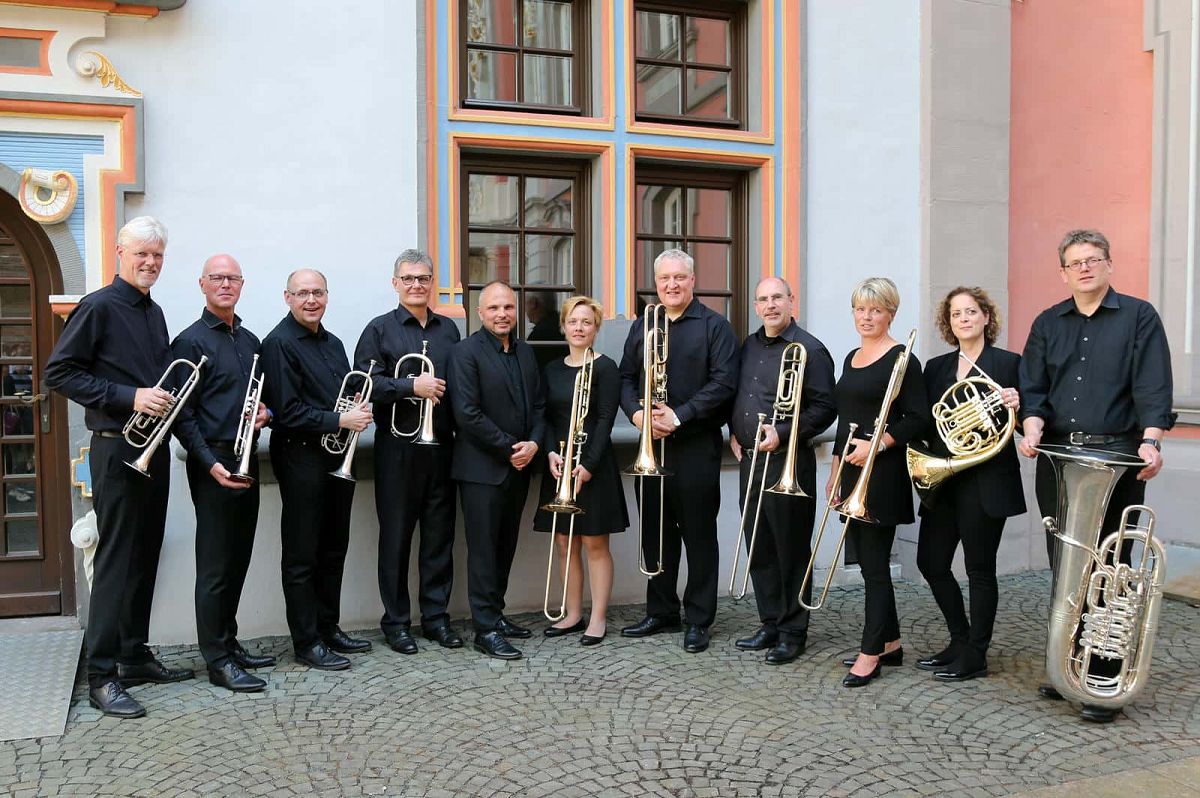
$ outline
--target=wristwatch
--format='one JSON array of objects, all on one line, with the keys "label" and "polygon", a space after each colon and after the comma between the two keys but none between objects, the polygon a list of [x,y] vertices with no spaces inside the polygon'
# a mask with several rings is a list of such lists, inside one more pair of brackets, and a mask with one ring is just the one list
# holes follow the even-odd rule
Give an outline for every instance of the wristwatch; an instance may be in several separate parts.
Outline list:
[{"label": "wristwatch", "polygon": [[1150,445],[1160,452],[1161,452],[1161,442],[1157,439],[1147,437],[1141,440],[1141,445]]}]

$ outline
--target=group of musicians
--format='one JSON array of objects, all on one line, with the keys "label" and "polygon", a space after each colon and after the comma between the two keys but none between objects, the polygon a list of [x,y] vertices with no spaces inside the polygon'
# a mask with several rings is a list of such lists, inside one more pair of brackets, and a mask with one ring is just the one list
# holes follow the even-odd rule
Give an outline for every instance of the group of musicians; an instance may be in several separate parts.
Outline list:
[{"label": "group of musicians", "polygon": [[[1122,478],[1112,508],[1136,502],[1162,465],[1161,440],[1172,424],[1169,352],[1162,324],[1152,305],[1112,290],[1108,241],[1098,231],[1072,230],[1059,247],[1059,269],[1071,296],[1036,318],[1023,357],[996,347],[1001,314],[982,288],[955,287],[937,308],[937,329],[953,351],[922,364],[890,334],[901,296],[888,278],[863,279],[849,299],[860,344],[846,356],[838,379],[829,350],[793,320],[795,296],[785,280],[767,277],[756,286],[753,305],[763,324],[739,345],[729,321],[696,298],[692,257],[677,248],[662,252],[652,265],[663,327],[647,313],[632,323],[620,363],[592,351],[604,310],[588,296],[571,297],[560,310],[566,354],[540,366],[532,348],[518,333],[517,295],[504,281],[491,282],[478,293],[479,330],[462,341],[454,321],[431,310],[434,264],[418,249],[401,252],[391,277],[399,306],[366,325],[350,365],[343,343],[321,324],[331,295],[325,275],[307,268],[289,275],[283,297],[289,312],[260,343],[235,313],[245,279],[230,255],[209,257],[199,279],[205,310],[173,343],[150,291],[162,271],[168,233],[153,217],[137,217],[118,234],[119,272],[111,284],[81,299],[46,366],[47,385],[85,407],[99,536],[87,631],[87,668],[91,705],[118,718],[145,714],[126,687],[191,679],[192,671],[165,667],[147,647],[149,616],[165,522],[169,477],[167,446],[154,451],[143,476],[125,465],[140,454],[122,433],[130,414],[173,419],[172,432],[183,443],[197,524],[195,601],[199,644],[212,684],[234,691],[261,691],[267,683],[251,672],[276,660],[247,651],[237,639],[237,611],[253,544],[259,504],[256,457],[245,475],[237,470],[241,425],[271,426],[270,459],[279,484],[283,592],[296,661],[315,669],[342,670],[372,643],[346,635],[339,625],[339,604],[355,482],[338,471],[350,458],[324,444],[331,436],[349,441],[373,423],[382,628],[387,645],[400,654],[418,654],[408,588],[410,554],[417,523],[420,635],[448,649],[465,645],[449,619],[456,490],[461,502],[468,553],[467,576],[474,649],[501,660],[523,656],[511,641],[533,634],[503,614],[531,472],[544,467],[541,507],[567,475],[579,510],[568,524],[543,508],[534,519],[535,530],[551,533],[566,584],[561,614],[542,634],[602,643],[614,573],[608,538],[631,525],[610,434],[619,409],[643,432],[657,473],[636,478],[642,567],[648,576],[645,618],[619,632],[633,639],[682,630],[687,653],[706,650],[718,598],[717,520],[724,426],[740,470],[740,498],[757,531],[749,565],[761,626],[734,644],[779,666],[804,654],[812,599],[810,534],[818,510],[850,495],[866,471],[868,516],[846,518],[847,562],[858,562],[866,587],[860,652],[846,661],[845,687],[865,686],[904,657],[889,565],[896,525],[914,522],[912,487],[905,463],[906,444],[946,453],[930,419],[934,404],[949,386],[973,374],[998,382],[1003,407],[1021,413],[1021,453],[1033,458],[1040,443],[1067,443],[1136,454],[1147,466]],[[1025,512],[1015,443],[951,480],[922,509],[917,563],[946,619],[948,645],[916,663],[950,683],[984,676],[997,606],[997,552],[1006,518]],[[775,414],[783,357],[798,343],[806,355],[796,403],[788,415]],[[837,419],[832,476],[818,499],[812,441]],[[181,406],[162,378],[176,358],[199,364],[193,395]],[[755,489],[780,479],[791,440],[799,496]],[[1056,512],[1054,476],[1039,463],[1036,493],[1044,515]],[[960,543],[969,581],[969,615],[950,566]],[[575,430],[582,374],[590,387],[585,420]],[[682,601],[676,589],[682,548],[689,562]],[[566,460],[561,443],[577,433],[581,446]],[[1084,707],[1088,720],[1110,720],[1113,711]],[[590,587],[590,614],[583,610],[584,558]],[[256,378],[263,390],[256,407],[246,391]]]}]

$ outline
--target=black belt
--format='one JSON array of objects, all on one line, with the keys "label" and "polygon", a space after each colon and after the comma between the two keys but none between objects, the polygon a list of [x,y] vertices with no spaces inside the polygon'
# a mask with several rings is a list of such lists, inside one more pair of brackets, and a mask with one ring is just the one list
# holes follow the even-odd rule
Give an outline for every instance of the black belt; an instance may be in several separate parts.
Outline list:
[{"label": "black belt", "polygon": [[92,434],[99,437],[114,439],[123,439],[124,437],[123,433],[111,431],[93,431]]},{"label": "black belt", "polygon": [[1079,432],[1071,432],[1065,435],[1053,435],[1049,437],[1067,442],[1071,445],[1082,446],[1107,445],[1124,442],[1139,442],[1142,437],[1139,433],[1128,433],[1116,435],[1110,434],[1098,434]]},{"label": "black belt", "polygon": [[237,442],[236,440],[206,440],[206,442],[211,448],[232,449],[236,448]]}]

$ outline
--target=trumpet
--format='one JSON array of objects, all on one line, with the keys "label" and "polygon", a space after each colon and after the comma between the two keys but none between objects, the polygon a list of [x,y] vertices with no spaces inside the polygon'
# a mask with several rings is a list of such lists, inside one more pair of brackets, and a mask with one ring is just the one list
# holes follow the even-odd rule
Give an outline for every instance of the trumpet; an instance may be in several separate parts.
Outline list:
[{"label": "trumpet", "polygon": [[808,353],[801,343],[791,342],[782,351],[771,423],[772,427],[789,415],[793,421],[787,445],[784,471],[774,488],[766,489],[767,474],[772,452],[767,452],[755,500],[756,507],[747,549],[746,570],[739,589],[735,590],[741,551],[741,538],[744,533],[760,444],[765,435],[764,424],[766,417],[763,413],[758,414],[758,422],[751,461],[747,491],[733,557],[733,567],[729,582],[729,594],[735,601],[743,599],[748,589],[751,562],[758,532],[764,491],[782,495],[804,497],[808,496],[797,483],[795,472],[795,459],[798,436],[798,423],[799,403]]},{"label": "trumpet", "polygon": [[643,515],[644,477],[665,477],[671,474],[662,467],[665,457],[665,441],[661,441],[657,458],[653,446],[652,421],[654,404],[665,404],[667,400],[667,366],[669,347],[669,319],[663,304],[649,304],[645,307],[643,338],[643,384],[642,399],[643,417],[640,430],[638,454],[635,460],[623,473],[643,478],[639,480],[639,524],[638,563],[640,572],[647,577],[653,577],[663,573],[662,551],[664,542],[663,504],[665,497],[664,481],[659,481],[659,561],[654,571],[649,570],[645,559],[643,545],[645,528]]},{"label": "trumpet", "polygon": [[166,411],[161,417],[135,411],[122,430],[125,441],[132,447],[145,450],[136,460],[124,463],[148,478],[150,461],[198,382],[201,369],[208,359],[203,354],[197,364],[182,358],[170,363],[154,387],[160,390],[178,365],[192,370],[177,392],[173,390]]},{"label": "trumpet", "polygon": [[[397,426],[397,403],[392,406],[391,431],[394,436],[412,439],[413,443],[423,445],[439,445],[433,429],[433,399],[414,396],[408,399],[419,407],[417,425],[410,431],[401,431]],[[410,359],[417,360],[422,368],[418,375],[410,373],[406,377],[413,378],[427,373],[435,377],[434,364],[427,354],[428,340],[422,340],[422,352],[406,354],[397,361],[394,372],[394,379],[400,379],[403,364]]]},{"label": "trumpet", "polygon": [[[340,414],[363,407],[369,403],[373,385],[370,373],[374,368],[376,361],[371,359],[367,371],[350,370],[343,379],[333,411]],[[321,437],[321,446],[330,454],[344,455],[343,461],[337,469],[329,473],[333,476],[353,482],[355,480],[351,472],[352,462],[360,435],[359,431],[345,429],[332,433],[327,433]],[[349,393],[350,382],[355,378],[360,378],[363,384],[357,392]]]},{"label": "trumpet", "polygon": [[250,463],[254,448],[255,422],[265,379],[265,373],[255,376],[259,355],[254,354],[250,371],[250,379],[248,384],[235,442],[234,453],[239,459],[237,471],[229,476],[230,480],[247,484],[252,484],[254,480],[250,473]]},{"label": "trumpet", "polygon": [[[595,352],[589,347],[585,352],[583,364],[575,378],[566,440],[559,443],[563,463],[554,499],[541,507],[552,514],[552,528],[545,586],[543,612],[551,622],[561,621],[567,614],[566,603],[570,569],[570,560],[576,516],[585,512],[577,503],[576,499],[580,486],[573,472],[581,460],[582,447],[588,438],[584,426],[589,410]],[[557,616],[551,613],[549,607],[553,565],[555,557],[557,525],[560,513],[569,515],[569,522],[561,602]]]}]

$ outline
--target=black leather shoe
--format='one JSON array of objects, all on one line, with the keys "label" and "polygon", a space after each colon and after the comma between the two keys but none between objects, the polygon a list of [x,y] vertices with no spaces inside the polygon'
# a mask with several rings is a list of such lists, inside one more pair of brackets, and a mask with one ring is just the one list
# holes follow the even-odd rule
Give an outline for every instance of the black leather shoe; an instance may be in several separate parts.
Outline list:
[{"label": "black leather shoe", "polygon": [[846,674],[842,681],[843,686],[849,688],[855,688],[864,686],[880,676],[882,664],[880,661],[876,666],[869,674],[862,676],[857,675],[851,672]]},{"label": "black leather shoe", "polygon": [[1080,715],[1083,720],[1095,723],[1111,723],[1121,711],[1117,709],[1110,709],[1088,704],[1083,704]]},{"label": "black leather shoe", "polygon": [[265,689],[266,683],[263,679],[248,673],[231,659],[226,661],[220,668],[208,668],[208,677],[211,684],[236,692],[257,692]]},{"label": "black leather shoe", "polygon": [[735,645],[738,649],[746,651],[755,651],[767,649],[776,645],[779,641],[778,631],[762,626],[750,637],[742,638],[735,641]]},{"label": "black leather shoe", "polygon": [[683,647],[686,652],[691,653],[699,653],[704,651],[708,648],[710,640],[709,632],[707,628],[696,624],[689,624],[684,636]]},{"label": "black leather shoe", "polygon": [[1041,697],[1053,700],[1063,700],[1063,696],[1059,692],[1053,685],[1046,683],[1039,685],[1037,692]]},{"label": "black leather shoe", "polygon": [[157,660],[152,660],[131,665],[118,663],[117,671],[118,680],[124,688],[149,683],[171,683],[194,679],[194,672],[190,669],[169,669]]},{"label": "black leather shoe", "polygon": [[646,637],[665,632],[678,632],[682,628],[679,619],[668,619],[652,616],[647,616],[641,621],[634,625],[623,627],[620,632],[623,637],[639,638]]},{"label": "black leather shoe", "polygon": [[[887,652],[879,656],[879,661],[881,665],[894,666],[899,666],[903,664],[903,649],[899,648],[891,652]],[[857,660],[857,655],[842,660],[842,664],[847,667],[852,667]]]},{"label": "black leather shoe", "polygon": [[554,638],[568,635],[584,631],[589,623],[589,619],[585,617],[569,627],[559,627],[551,626],[546,628],[543,633],[545,637]]},{"label": "black leather shoe", "polygon": [[780,640],[774,647],[767,651],[765,658],[766,663],[774,665],[780,665],[789,663],[794,661],[805,651],[806,643],[802,642],[795,642],[787,640]]},{"label": "black leather shoe", "polygon": [[463,638],[459,634],[449,623],[445,623],[439,626],[433,627],[423,628],[422,633],[425,638],[435,642],[444,648],[461,648],[464,644]]},{"label": "black leather shoe", "polygon": [[240,642],[234,640],[230,648],[230,654],[233,660],[243,669],[253,669],[276,666],[277,662],[275,656],[265,655],[257,655],[251,654],[244,648]]},{"label": "black leather shoe", "polygon": [[344,670],[349,668],[351,664],[350,660],[345,657],[331,651],[324,642],[318,642],[305,651],[296,653],[296,660],[300,663],[319,670],[332,671]]},{"label": "black leather shoe", "polygon": [[944,670],[935,671],[933,675],[935,680],[946,682],[959,682],[987,676],[988,672],[986,664],[982,665],[975,663],[965,663],[957,661]]},{"label": "black leather shoe", "polygon": [[916,667],[923,670],[928,670],[935,671],[948,669],[957,659],[957,648],[954,644],[950,644],[943,651],[928,657],[920,659],[916,662]]},{"label": "black leather shoe", "polygon": [[413,655],[418,653],[419,649],[411,633],[408,629],[402,629],[386,636],[387,643],[392,650],[405,655]]},{"label": "black leather shoe", "polygon": [[89,702],[92,707],[100,710],[103,714],[120,718],[137,718],[146,715],[144,707],[129,695],[118,681],[112,680],[100,686],[89,689]]},{"label": "black leather shoe", "polygon": [[500,632],[496,631],[485,633],[476,633],[474,640],[474,649],[490,657],[505,660],[513,660],[520,659],[523,655],[521,651],[512,646]]},{"label": "black leather shoe", "polygon": [[339,627],[335,627],[333,632],[324,639],[325,644],[330,650],[340,653],[362,653],[371,650],[372,644],[368,640],[350,637]]},{"label": "black leather shoe", "polygon": [[580,640],[580,644],[583,646],[595,646],[600,644],[605,639],[607,631],[599,636],[594,636],[586,634],[581,635]]},{"label": "black leather shoe", "polygon": [[502,616],[494,629],[506,638],[525,639],[532,637],[532,632],[527,628],[517,625],[506,617]]}]

